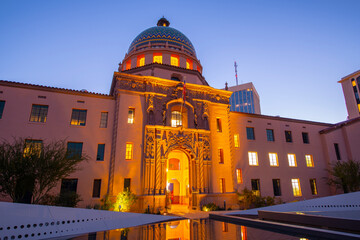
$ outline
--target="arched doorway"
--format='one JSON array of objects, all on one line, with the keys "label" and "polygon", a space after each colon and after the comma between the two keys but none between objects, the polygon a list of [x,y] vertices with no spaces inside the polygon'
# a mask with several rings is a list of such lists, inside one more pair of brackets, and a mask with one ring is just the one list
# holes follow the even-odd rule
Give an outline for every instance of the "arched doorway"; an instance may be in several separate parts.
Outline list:
[{"label": "arched doorway", "polygon": [[187,155],[183,151],[179,150],[172,150],[168,155],[167,161],[166,176],[166,188],[168,196],[169,202],[171,205],[171,209],[172,211],[177,209],[181,210],[187,209],[189,205],[189,197],[190,193],[189,186],[190,188],[189,181],[189,159]]}]

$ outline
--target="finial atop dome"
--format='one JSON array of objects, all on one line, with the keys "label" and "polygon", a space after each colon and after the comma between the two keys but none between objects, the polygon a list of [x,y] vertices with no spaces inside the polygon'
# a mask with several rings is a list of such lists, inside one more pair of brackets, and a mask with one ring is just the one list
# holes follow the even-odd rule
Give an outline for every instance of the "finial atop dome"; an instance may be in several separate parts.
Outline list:
[{"label": "finial atop dome", "polygon": [[157,25],[158,26],[169,27],[170,23],[164,16],[158,20]]}]

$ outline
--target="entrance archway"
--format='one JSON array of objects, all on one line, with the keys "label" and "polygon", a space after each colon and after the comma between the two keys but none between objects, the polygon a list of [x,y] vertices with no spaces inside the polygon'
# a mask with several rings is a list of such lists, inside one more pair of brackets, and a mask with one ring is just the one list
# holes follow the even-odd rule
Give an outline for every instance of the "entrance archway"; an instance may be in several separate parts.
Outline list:
[{"label": "entrance archway", "polygon": [[189,181],[189,159],[187,155],[183,151],[179,150],[172,150],[168,155],[167,161],[166,176],[166,186],[168,197],[173,209],[177,207],[184,206],[189,207],[189,197],[190,193],[189,186],[190,188]]}]

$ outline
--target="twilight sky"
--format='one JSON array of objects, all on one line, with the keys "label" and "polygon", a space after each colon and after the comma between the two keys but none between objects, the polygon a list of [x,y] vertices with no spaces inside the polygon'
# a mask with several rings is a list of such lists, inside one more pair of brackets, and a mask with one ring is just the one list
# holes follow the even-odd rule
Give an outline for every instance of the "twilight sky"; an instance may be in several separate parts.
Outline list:
[{"label": "twilight sky", "polygon": [[360,21],[359,16],[360,0],[288,0],[188,1],[99,1],[43,0],[26,1],[0,0],[0,79],[5,80],[80,90],[84,89],[95,92],[109,93],[113,72],[117,70],[118,64],[124,57],[132,40],[143,30],[156,25],[157,20],[164,15],[170,22],[170,26],[184,33],[192,42],[203,67],[203,74],[211,87],[222,88],[227,80],[230,86],[235,85],[234,60],[238,63],[239,82],[253,82],[260,96],[262,114],[333,123],[346,120],[347,114],[341,86],[337,81],[347,75],[360,69]]}]

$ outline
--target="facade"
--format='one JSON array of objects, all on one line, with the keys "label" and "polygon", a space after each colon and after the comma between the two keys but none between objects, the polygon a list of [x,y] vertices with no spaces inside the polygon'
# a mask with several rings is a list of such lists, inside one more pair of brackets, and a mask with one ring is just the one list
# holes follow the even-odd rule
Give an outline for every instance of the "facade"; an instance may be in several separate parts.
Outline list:
[{"label": "facade", "polygon": [[341,83],[344,95],[348,113],[348,118],[350,119],[355,118],[360,116],[360,95],[359,97],[360,91],[360,70],[346,76],[339,81],[339,83]]},{"label": "facade", "polygon": [[260,99],[258,94],[252,82],[247,83],[230,87],[229,86],[227,90],[233,92],[233,93],[230,98],[230,111],[261,114],[260,105]]},{"label": "facade", "polygon": [[[53,192],[76,191],[82,198],[81,207],[98,204],[105,195],[115,196],[121,191],[128,188],[139,196],[135,210],[142,211],[149,207],[155,211],[170,207],[185,210],[192,208],[199,208],[206,203],[214,202],[222,207],[226,200],[226,207],[238,208],[236,192],[246,187],[264,196],[278,196],[285,202],[326,196],[335,193],[324,181],[328,174],[326,170],[334,160],[337,150],[343,154],[341,160],[348,158],[358,159],[360,155],[355,145],[359,138],[359,118],[337,125],[230,111],[229,99],[233,92],[212,88],[202,75],[202,67],[196,55],[195,49],[188,38],[176,29],[169,27],[169,22],[162,17],[157,25],[142,32],[133,41],[118,71],[114,73],[109,95],[5,81],[0,81],[0,130],[2,138],[10,140],[14,137],[22,137],[29,141],[46,143],[56,139],[66,139],[68,149],[88,156],[90,160],[82,163],[80,170],[60,182]],[[258,99],[257,91],[252,87],[254,95]]]}]

